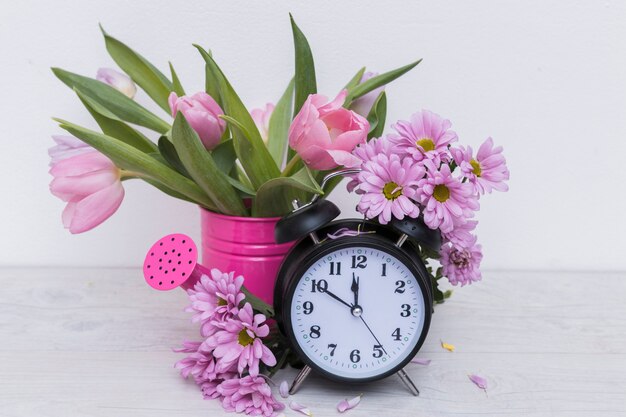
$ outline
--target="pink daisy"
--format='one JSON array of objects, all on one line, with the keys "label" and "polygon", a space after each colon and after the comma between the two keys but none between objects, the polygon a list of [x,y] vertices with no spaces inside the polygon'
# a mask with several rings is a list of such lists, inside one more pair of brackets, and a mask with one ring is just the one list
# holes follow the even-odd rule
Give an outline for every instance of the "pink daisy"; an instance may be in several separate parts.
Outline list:
[{"label": "pink daisy", "polygon": [[467,220],[463,219],[453,218],[453,228],[450,232],[442,233],[444,240],[458,246],[466,246],[470,244],[475,238],[471,232],[477,227],[478,221],[474,220]]},{"label": "pink daisy", "polygon": [[261,339],[269,334],[269,326],[265,324],[266,317],[262,314],[253,315],[251,304],[247,303],[238,312],[236,316],[225,323],[222,329],[216,331],[205,343],[208,347],[213,349],[213,355],[217,360],[217,371],[222,372],[228,372],[235,363],[239,373],[242,374],[248,365],[250,375],[257,376],[259,372],[259,365],[260,361],[269,366],[273,366],[277,363],[274,355],[263,343]]},{"label": "pink daisy", "polygon": [[431,229],[440,229],[442,233],[449,233],[453,230],[455,218],[460,223],[473,216],[473,212],[479,208],[477,199],[473,192],[473,187],[468,183],[463,183],[453,176],[448,165],[444,163],[438,170],[433,161],[425,160],[424,165],[427,169],[427,176],[418,182],[418,189],[420,201],[423,207],[424,221]]},{"label": "pink daisy", "polygon": [[[367,142],[359,145],[353,150],[352,154],[357,158],[356,163],[352,167],[361,167],[363,163],[371,160],[381,154],[384,154],[388,156],[392,154],[393,144],[385,136],[380,138],[374,138]],[[347,185],[348,192],[352,192],[357,187],[358,183],[356,174]]]},{"label": "pink daisy", "polygon": [[224,273],[215,268],[211,270],[211,277],[203,275],[193,288],[186,290],[192,303],[185,311],[196,313],[192,316],[192,322],[201,322],[201,332],[202,336],[207,337],[216,331],[219,323],[226,321],[238,312],[238,306],[246,296],[240,291],[243,284],[244,278],[241,276],[234,277],[234,272]]},{"label": "pink daisy", "polygon": [[391,127],[397,132],[397,135],[390,136],[390,139],[396,146],[397,151],[403,154],[412,156],[414,160],[419,162],[425,159],[429,159],[439,163],[443,161],[446,162],[450,159],[448,151],[449,145],[458,139],[457,135],[454,131],[450,130],[451,124],[449,120],[441,118],[440,116],[427,110],[423,110],[412,115],[409,121],[399,121]]},{"label": "pink daisy", "polygon": [[237,378],[237,374],[234,372],[230,373],[226,373],[218,375],[218,377],[212,380],[206,380],[199,383],[202,394],[204,399],[213,399],[220,398],[221,396],[217,389],[220,384],[226,380]]},{"label": "pink daisy", "polygon": [[493,190],[502,191],[508,191],[508,186],[503,182],[509,179],[509,172],[507,168],[505,158],[502,154],[503,148],[499,146],[494,148],[493,144],[493,140],[490,136],[480,147],[476,156],[472,156],[473,152],[471,147],[466,147],[452,148],[451,152],[457,165],[460,167],[461,171],[475,187],[476,192],[482,194],[489,193]]},{"label": "pink daisy", "polygon": [[284,405],[275,399],[272,394],[271,389],[264,378],[260,376],[254,377],[250,375],[242,378],[227,379],[217,387],[217,393],[223,397],[222,404],[225,410],[230,412],[235,411],[239,413],[245,412],[247,415],[273,417],[276,412],[285,409]]},{"label": "pink daisy", "polygon": [[458,285],[460,282],[461,286],[481,280],[482,277],[479,269],[482,258],[481,245],[476,244],[476,237],[470,245],[466,247],[456,246],[450,243],[443,245],[440,251],[441,256],[440,260],[443,270],[443,275],[447,277],[449,281],[452,285]]},{"label": "pink daisy", "polygon": [[418,216],[420,212],[414,201],[417,195],[416,188],[418,182],[425,174],[424,168],[417,164],[409,158],[402,159],[397,155],[381,154],[364,163],[361,171],[357,177],[358,184],[357,189],[362,195],[357,209],[368,218],[372,219],[378,217],[378,221],[382,224],[387,224],[393,216],[399,219],[403,219],[405,215],[414,218]]},{"label": "pink daisy", "polygon": [[199,384],[207,380],[213,380],[218,377],[218,373],[216,369],[216,361],[211,352],[211,350],[207,350],[203,343],[196,342],[184,342],[183,347],[174,351],[179,352],[189,353],[189,356],[179,361],[175,364],[175,368],[181,370],[181,376],[186,379],[191,375],[198,384]]}]

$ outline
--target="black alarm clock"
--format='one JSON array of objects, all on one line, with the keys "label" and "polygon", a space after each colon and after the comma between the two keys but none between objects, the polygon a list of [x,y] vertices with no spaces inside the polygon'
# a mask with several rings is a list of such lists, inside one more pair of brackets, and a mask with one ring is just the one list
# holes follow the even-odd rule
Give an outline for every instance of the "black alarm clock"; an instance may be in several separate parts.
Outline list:
[{"label": "black alarm clock", "polygon": [[[331,201],[316,198],[304,206],[294,200],[294,211],[282,218],[276,225],[275,236],[278,243],[298,240],[285,258],[278,272],[274,296],[275,316],[281,331],[305,365],[291,386],[290,393],[295,393],[312,370],[332,380],[343,382],[371,382],[397,373],[409,390],[416,396],[420,393],[402,368],[416,355],[426,338],[433,310],[433,298],[430,278],[418,253],[418,244],[438,251],[441,241],[440,233],[430,229],[419,219],[394,220],[388,225],[357,219],[333,221],[341,212]],[[335,172],[327,176],[322,183],[322,189],[332,177],[359,172],[353,169]]]}]

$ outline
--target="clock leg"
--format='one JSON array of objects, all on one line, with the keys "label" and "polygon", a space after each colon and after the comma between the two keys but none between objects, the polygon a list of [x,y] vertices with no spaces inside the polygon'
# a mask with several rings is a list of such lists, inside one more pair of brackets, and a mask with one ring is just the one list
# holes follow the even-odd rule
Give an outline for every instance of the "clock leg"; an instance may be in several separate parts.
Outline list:
[{"label": "clock leg", "polygon": [[307,377],[311,371],[312,370],[309,366],[305,365],[296,377],[293,382],[289,390],[289,394],[293,395],[294,394],[296,393],[300,386]]},{"label": "clock leg", "polygon": [[419,391],[408,375],[404,370],[405,369],[400,369],[397,373],[397,374],[405,385],[414,396],[419,396]]}]

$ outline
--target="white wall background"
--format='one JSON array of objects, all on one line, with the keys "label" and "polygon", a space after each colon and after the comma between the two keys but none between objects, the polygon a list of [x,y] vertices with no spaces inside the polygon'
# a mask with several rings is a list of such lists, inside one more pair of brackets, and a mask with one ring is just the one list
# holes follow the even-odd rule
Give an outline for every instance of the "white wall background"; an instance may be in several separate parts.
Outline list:
[{"label": "white wall background", "polygon": [[[390,102],[389,121],[408,117],[412,112],[426,107],[448,118],[464,143],[477,145],[489,135],[504,146],[511,173],[510,193],[485,196],[481,203],[479,236],[485,250],[485,268],[562,269],[626,269],[626,259],[620,251],[626,247],[625,196],[626,173],[622,166],[626,149],[626,3],[617,1],[409,1],[193,1],[177,2],[161,0],[43,1],[2,2],[0,9],[0,84],[3,95],[0,105],[0,189],[0,265],[140,265],[147,247],[164,233],[179,231],[198,237],[198,210],[194,207],[168,198],[141,182],[126,182],[127,195],[118,213],[98,228],[86,234],[72,236],[60,226],[63,204],[48,193],[47,148],[52,144],[49,135],[62,132],[49,117],[58,116],[80,124],[94,126],[74,95],[52,75],[48,67],[57,66],[90,76],[101,66],[114,66],[105,50],[97,22],[165,70],[168,59],[173,61],[188,92],[203,89],[203,63],[190,43],[197,42],[211,49],[249,108],[278,99],[293,71],[292,44],[288,14],[290,10],[309,39],[315,55],[319,90],[332,96],[362,64],[377,72],[392,69],[422,56],[423,64],[387,88]],[[350,215],[356,200],[342,191],[332,197]],[[140,94],[137,99],[147,104],[147,96]]]}]

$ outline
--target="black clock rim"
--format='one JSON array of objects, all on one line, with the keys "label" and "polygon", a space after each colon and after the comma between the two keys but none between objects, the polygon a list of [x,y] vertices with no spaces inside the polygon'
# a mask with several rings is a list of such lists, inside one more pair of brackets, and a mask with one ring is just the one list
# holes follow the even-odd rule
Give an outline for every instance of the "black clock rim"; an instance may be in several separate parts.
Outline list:
[{"label": "black clock rim", "polygon": [[[335,375],[323,369],[310,359],[300,347],[296,339],[289,319],[293,297],[298,280],[291,279],[286,288],[282,298],[284,303],[282,314],[283,329],[292,347],[304,363],[323,376],[333,381],[355,383],[367,383],[383,379],[396,373],[407,365],[410,361],[420,350],[427,336],[431,322],[432,310],[431,301],[428,296],[429,292],[426,286],[430,284],[420,270],[414,266],[414,262],[402,249],[395,246],[387,239],[374,235],[346,237],[323,244],[322,248],[317,252],[318,246],[311,246],[303,256],[307,260],[292,271],[292,277],[301,277],[310,266],[328,253],[344,247],[364,246],[388,252],[402,262],[413,274],[416,278],[420,287],[424,303],[425,316],[423,329],[413,350],[397,365],[382,374],[364,378],[352,378]],[[315,256],[308,258],[314,250]]]}]

